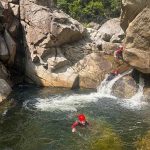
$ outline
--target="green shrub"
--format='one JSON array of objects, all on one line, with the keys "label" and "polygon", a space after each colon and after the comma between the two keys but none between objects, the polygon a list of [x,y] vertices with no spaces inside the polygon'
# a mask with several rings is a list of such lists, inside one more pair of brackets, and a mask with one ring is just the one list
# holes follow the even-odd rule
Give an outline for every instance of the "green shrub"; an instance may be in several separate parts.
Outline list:
[{"label": "green shrub", "polygon": [[58,8],[63,10],[65,12],[70,15],[74,18],[82,22],[98,21],[96,22],[98,22],[102,20],[102,19],[114,17],[118,17],[120,14],[120,0],[57,0],[57,4]]}]

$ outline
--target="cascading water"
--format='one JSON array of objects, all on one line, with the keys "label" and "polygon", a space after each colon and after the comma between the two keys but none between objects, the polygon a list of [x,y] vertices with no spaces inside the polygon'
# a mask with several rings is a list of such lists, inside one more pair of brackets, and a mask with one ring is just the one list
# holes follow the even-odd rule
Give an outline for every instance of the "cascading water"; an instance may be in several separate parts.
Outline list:
[{"label": "cascading water", "polygon": [[134,100],[139,101],[140,99],[140,102],[143,98],[143,94],[144,84],[144,80],[141,76],[139,82],[139,87],[138,91],[130,100],[136,101]]},{"label": "cascading water", "polygon": [[[129,99],[123,99],[118,101],[118,103],[119,103],[124,107],[131,109],[141,109],[144,104],[145,106],[146,102],[144,101],[143,92],[144,84],[144,80],[141,76],[139,80],[138,90],[136,94],[134,96]],[[127,71],[122,74],[121,74],[117,76],[113,79],[111,81],[107,81],[107,77],[109,76],[106,76],[104,80],[103,80],[101,84],[97,89],[98,93],[100,93],[101,97],[103,96],[103,97],[107,96],[108,98],[110,95],[112,99],[113,96],[111,94],[113,85],[121,78],[126,75],[131,73],[133,71],[131,70],[129,71]]]},{"label": "cascading water", "polygon": [[129,99],[125,99],[123,100],[127,103],[122,103],[122,105],[126,107],[132,109],[136,109],[134,108],[139,109],[141,109],[144,104],[145,106],[146,102],[145,103],[143,93],[144,85],[144,80],[141,76],[139,80],[139,84],[138,87],[139,85],[137,93],[132,97]]},{"label": "cascading water", "polygon": [[115,81],[117,81],[124,76],[131,73],[133,71],[132,70],[128,71],[127,71],[122,74],[120,74],[110,81],[107,81],[108,74],[102,82],[101,85],[97,88],[97,92],[100,93],[102,94],[100,95],[107,96],[113,96],[111,94],[113,85],[117,82]]},{"label": "cascading water", "polygon": [[[42,111],[54,111],[58,110],[63,111],[77,111],[77,108],[82,107],[89,103],[95,102],[95,103],[102,98],[107,98],[116,99],[118,98],[112,95],[111,94],[113,86],[116,82],[117,81],[124,76],[129,74],[133,71],[131,70],[129,71],[127,71],[122,74],[120,74],[110,81],[107,81],[107,75],[106,77],[102,82],[100,86],[97,88],[97,92],[93,92],[89,94],[81,94],[63,95],[51,96],[47,98],[41,99],[43,98],[35,98],[35,102],[33,106],[31,102],[30,104],[30,100],[24,102],[24,107],[26,107],[28,109],[32,109],[32,107],[39,109]],[[142,100],[143,92],[144,82],[142,78],[140,78],[139,87],[138,91],[132,98],[128,99],[126,99],[118,100],[118,103],[124,107],[133,108],[139,109],[141,107],[138,107],[143,105],[140,105],[145,103]]]}]

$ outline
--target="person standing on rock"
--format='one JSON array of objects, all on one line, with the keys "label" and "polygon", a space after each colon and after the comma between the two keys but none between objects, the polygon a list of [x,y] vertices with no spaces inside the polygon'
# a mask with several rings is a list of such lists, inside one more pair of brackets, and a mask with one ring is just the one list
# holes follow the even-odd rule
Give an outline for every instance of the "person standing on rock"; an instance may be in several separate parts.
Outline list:
[{"label": "person standing on rock", "polygon": [[118,60],[123,60],[123,56],[122,52],[123,54],[123,49],[124,49],[122,45],[120,45],[118,49],[116,49],[114,53],[114,57]]}]

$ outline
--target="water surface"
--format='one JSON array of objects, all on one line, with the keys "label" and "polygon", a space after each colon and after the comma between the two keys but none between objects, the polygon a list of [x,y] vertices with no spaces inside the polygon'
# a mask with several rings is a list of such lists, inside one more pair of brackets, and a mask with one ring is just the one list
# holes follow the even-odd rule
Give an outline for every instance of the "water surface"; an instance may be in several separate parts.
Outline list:
[{"label": "water surface", "polygon": [[[0,150],[132,150],[137,149],[136,144],[150,129],[150,106],[147,102],[145,105],[141,104],[135,105],[132,108],[132,102],[129,102],[114,98],[115,97],[104,97],[99,93],[95,91],[87,90],[75,90],[59,89],[45,88],[41,89],[36,87],[17,87],[11,97],[15,100],[14,104],[9,108],[6,107],[1,115],[0,120]],[[73,122],[77,119],[76,115],[80,113],[84,113],[87,117],[88,121],[90,122],[90,126],[86,129],[78,128],[78,132],[74,134],[71,131],[71,126]]]}]

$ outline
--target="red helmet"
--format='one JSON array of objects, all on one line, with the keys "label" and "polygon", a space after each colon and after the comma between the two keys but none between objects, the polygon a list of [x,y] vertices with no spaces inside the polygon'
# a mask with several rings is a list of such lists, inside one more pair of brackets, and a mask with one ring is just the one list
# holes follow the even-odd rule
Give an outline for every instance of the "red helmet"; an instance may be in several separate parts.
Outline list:
[{"label": "red helmet", "polygon": [[82,114],[78,115],[79,122],[80,121],[85,121],[86,119],[84,114]]}]

